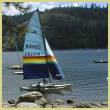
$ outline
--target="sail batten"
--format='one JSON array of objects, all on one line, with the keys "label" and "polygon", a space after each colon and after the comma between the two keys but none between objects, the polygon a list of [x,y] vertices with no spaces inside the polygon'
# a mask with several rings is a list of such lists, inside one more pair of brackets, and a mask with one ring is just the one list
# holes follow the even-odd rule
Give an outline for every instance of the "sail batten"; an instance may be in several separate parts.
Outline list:
[{"label": "sail batten", "polygon": [[38,12],[35,12],[30,20],[28,27],[27,34],[26,32],[24,46],[23,63],[23,75],[25,79],[29,79],[50,78],[50,74],[52,78],[53,79],[63,79],[64,77],[63,72],[61,70],[55,57],[51,50],[51,49],[46,39],[46,38],[43,37],[40,23]]}]

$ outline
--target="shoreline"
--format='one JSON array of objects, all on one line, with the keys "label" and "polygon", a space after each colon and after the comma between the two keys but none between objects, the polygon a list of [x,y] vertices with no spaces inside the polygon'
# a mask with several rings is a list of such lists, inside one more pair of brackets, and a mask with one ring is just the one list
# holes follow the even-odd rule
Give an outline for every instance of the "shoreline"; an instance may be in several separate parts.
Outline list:
[{"label": "shoreline", "polygon": [[[54,51],[65,51],[78,50],[108,50],[108,48],[74,48],[72,49],[51,49]],[[1,51],[4,52],[18,52],[15,50],[11,51]],[[24,52],[20,50],[19,50],[19,52]]]},{"label": "shoreline", "polygon": [[[70,103],[62,103],[61,105],[61,102],[57,102],[53,101],[49,102],[45,105],[37,105],[36,103],[26,102],[22,102],[16,105],[15,103],[8,103],[12,101],[14,102],[14,100],[9,100],[11,101],[3,101],[2,106],[4,108],[108,108],[108,103],[106,101],[99,103],[101,102],[90,102],[86,103],[88,102],[83,102],[77,103],[73,101],[73,102],[69,104]],[[55,99],[58,100],[60,99]]]},{"label": "shoreline", "polygon": [[64,100],[66,99],[61,99],[57,98],[52,100],[47,99],[42,93],[37,91],[32,91],[34,92],[29,92],[22,95],[20,95],[20,97],[16,100],[18,101],[12,100],[8,100],[10,101],[3,100],[2,103],[2,107],[5,108],[106,108],[108,107],[108,103],[107,101],[103,101],[97,102],[99,101],[93,102],[95,101],[91,102],[93,101],[90,102],[80,101],[81,102],[77,101],[77,102],[73,100],[75,99],[70,99]]}]

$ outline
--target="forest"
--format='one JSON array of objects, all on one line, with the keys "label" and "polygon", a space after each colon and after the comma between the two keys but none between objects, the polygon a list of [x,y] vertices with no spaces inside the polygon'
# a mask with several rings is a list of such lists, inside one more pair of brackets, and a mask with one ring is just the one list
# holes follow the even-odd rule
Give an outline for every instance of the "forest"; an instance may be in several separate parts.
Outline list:
[{"label": "forest", "polygon": [[[91,7],[88,8],[87,6],[83,7],[58,7],[51,9],[45,10],[44,12],[40,12],[39,17],[40,15],[42,30],[43,36],[46,37],[52,49],[63,49],[61,50],[68,49],[88,49],[108,48],[108,7],[103,7],[97,6],[94,4],[92,4]],[[26,13],[23,15],[9,16],[3,15],[2,18],[2,45],[3,51],[16,51],[16,47],[15,43],[17,44],[19,52],[20,51],[24,50],[23,49],[25,34],[27,30],[27,26],[31,17],[33,13],[34,12],[28,12],[30,13]]]}]

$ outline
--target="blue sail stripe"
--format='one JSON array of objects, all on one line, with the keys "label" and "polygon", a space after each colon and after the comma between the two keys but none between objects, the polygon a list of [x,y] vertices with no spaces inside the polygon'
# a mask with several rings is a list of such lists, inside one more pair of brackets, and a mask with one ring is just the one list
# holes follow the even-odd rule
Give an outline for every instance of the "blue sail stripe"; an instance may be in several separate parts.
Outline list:
[{"label": "blue sail stripe", "polygon": [[45,64],[25,64],[23,65],[24,79],[34,79],[47,78],[49,77],[47,65]]},{"label": "blue sail stripe", "polygon": [[44,78],[48,78],[49,76],[48,69],[49,67],[49,71],[51,74],[52,79],[61,80],[59,79],[64,79],[64,77],[63,73],[57,63],[51,64],[48,63],[47,65],[45,64],[24,64],[23,66],[24,74],[24,78],[27,79],[35,79]]},{"label": "blue sail stripe", "polygon": [[48,62],[49,70],[50,74],[51,73],[52,78],[57,80],[64,79],[65,78],[63,73],[58,64],[59,63],[49,64]]}]

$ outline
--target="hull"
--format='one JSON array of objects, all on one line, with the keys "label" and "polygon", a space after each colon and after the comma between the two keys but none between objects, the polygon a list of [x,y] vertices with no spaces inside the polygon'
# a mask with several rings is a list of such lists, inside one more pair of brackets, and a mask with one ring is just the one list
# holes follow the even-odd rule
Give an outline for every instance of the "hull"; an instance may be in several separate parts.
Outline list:
[{"label": "hull", "polygon": [[[45,84],[46,89],[47,88],[51,88],[49,89],[54,88],[64,89],[65,87],[65,89],[67,88],[71,88],[71,84],[60,84],[48,83],[49,84]],[[35,85],[28,86],[32,88],[37,87],[37,84],[33,84]]]},{"label": "hull", "polygon": [[69,84],[56,84],[48,83],[50,84],[46,84],[42,87],[41,85],[39,89],[37,85],[37,84],[26,87],[20,87],[20,90],[23,91],[40,91],[46,93],[51,93],[49,92],[53,93],[57,93],[58,94],[62,92],[63,91],[73,91],[71,89],[71,85]]},{"label": "hull", "polygon": [[23,75],[23,71],[14,71],[14,74],[19,75]]},{"label": "hull", "polygon": [[9,67],[9,69],[16,70],[22,70],[23,68],[23,67],[19,65],[16,65]]},{"label": "hull", "polygon": [[108,61],[104,60],[100,59],[102,60],[96,61],[98,60],[93,60],[93,63],[108,63]]},{"label": "hull", "polygon": [[[57,94],[63,95],[61,94],[63,94],[61,90],[59,90],[59,88],[41,88],[40,92],[46,94],[54,94],[52,93]],[[20,87],[20,91],[26,91],[30,92],[35,91],[39,91],[38,88],[24,87]],[[60,89],[61,89],[62,88],[60,88]]]},{"label": "hull", "polygon": [[99,61],[95,61],[92,63],[108,63],[108,61],[102,61],[104,62]]}]

